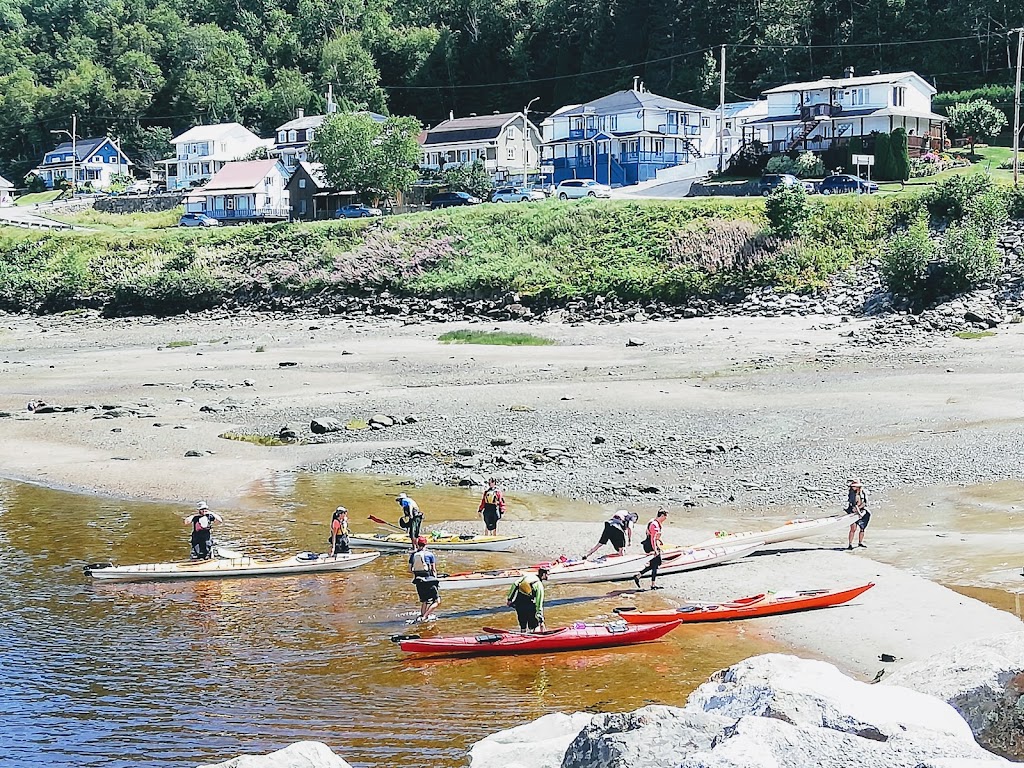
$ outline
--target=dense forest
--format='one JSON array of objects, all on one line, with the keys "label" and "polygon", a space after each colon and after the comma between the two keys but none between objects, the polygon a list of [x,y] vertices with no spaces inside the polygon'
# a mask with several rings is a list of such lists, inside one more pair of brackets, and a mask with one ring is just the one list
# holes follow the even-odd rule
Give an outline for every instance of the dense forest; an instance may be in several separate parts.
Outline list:
[{"label": "dense forest", "polygon": [[0,172],[17,182],[59,138],[49,131],[70,128],[70,115],[78,114],[79,136],[119,136],[131,155],[145,163],[169,153],[168,136],[196,123],[236,120],[266,134],[301,107],[312,113],[321,110],[329,83],[343,105],[416,116],[429,125],[449,115],[517,110],[537,95],[536,115],[622,88],[638,74],[652,91],[706,105],[717,104],[717,46],[727,45],[727,99],[739,100],[787,80],[840,74],[846,65],[860,72],[914,69],[944,92],[1012,82],[1013,42],[1007,31],[1024,22],[1024,6],[1013,0],[607,0],[248,0],[0,0]]}]

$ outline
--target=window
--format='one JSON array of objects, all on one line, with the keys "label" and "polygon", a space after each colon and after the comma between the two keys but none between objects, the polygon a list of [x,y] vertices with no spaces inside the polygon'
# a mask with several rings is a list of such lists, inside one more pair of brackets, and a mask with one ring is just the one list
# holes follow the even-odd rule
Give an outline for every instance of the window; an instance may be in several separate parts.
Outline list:
[{"label": "window", "polygon": [[615,132],[618,128],[617,121],[617,115],[611,115],[608,119],[609,124],[608,125],[608,129]]},{"label": "window", "polygon": [[315,133],[314,129],[308,129],[306,132],[306,140],[311,143],[314,139]]},{"label": "window", "polygon": [[286,139],[286,132],[284,131],[279,131],[277,141],[278,139],[278,143],[285,143]]},{"label": "window", "polygon": [[662,154],[664,151],[664,140],[658,139],[653,142],[653,151],[657,154]]},{"label": "window", "polygon": [[903,107],[905,104],[905,100],[906,88],[901,86],[895,86],[892,90],[892,103],[894,107]]},{"label": "window", "polygon": [[301,189],[305,189],[306,187],[306,179],[302,178],[300,178],[298,183],[298,187]]},{"label": "window", "polygon": [[584,121],[582,117],[577,117],[572,120],[572,130],[582,130],[584,127]]},{"label": "window", "polygon": [[292,130],[288,132],[288,141],[291,142],[296,142],[297,140],[297,131],[293,130]]},{"label": "window", "polygon": [[506,128],[506,139],[511,140],[515,139],[515,128],[511,125]]},{"label": "window", "polygon": [[710,116],[701,116],[701,127],[706,128],[710,127]]},{"label": "window", "polygon": [[868,103],[868,95],[869,89],[865,88],[853,88],[850,93],[852,106],[862,106]]},{"label": "window", "polygon": [[459,150],[459,162],[466,163],[469,159],[469,155],[467,150]]},{"label": "window", "polygon": [[507,148],[507,160],[515,160],[515,148],[511,146]]},{"label": "window", "polygon": [[592,116],[588,116],[586,119],[586,129],[593,129],[595,126],[595,118]]},{"label": "window", "polygon": [[679,120],[679,114],[675,112],[667,112],[667,124],[670,126],[674,126],[678,124]]}]

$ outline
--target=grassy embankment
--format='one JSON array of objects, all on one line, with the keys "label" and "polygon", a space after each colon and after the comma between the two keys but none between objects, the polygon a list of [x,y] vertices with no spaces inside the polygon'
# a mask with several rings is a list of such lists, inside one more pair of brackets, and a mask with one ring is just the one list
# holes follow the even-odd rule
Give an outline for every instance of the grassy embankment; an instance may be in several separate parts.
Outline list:
[{"label": "grassy embankment", "polygon": [[230,301],[264,307],[279,299],[308,300],[318,305],[332,296],[388,290],[411,296],[487,297],[514,290],[525,297],[555,302],[608,294],[631,300],[685,301],[692,297],[724,295],[756,285],[771,285],[782,291],[808,292],[821,288],[832,275],[870,256],[915,201],[907,196],[842,197],[813,199],[813,213],[795,238],[780,238],[769,230],[763,199],[699,199],[678,201],[589,201],[477,207],[368,220],[233,227],[204,230],[167,227],[171,214],[136,214],[131,229],[110,229],[106,214],[86,214],[99,228],[90,232],[41,233],[0,229],[0,310],[60,311],[80,306],[102,306],[112,313],[169,313],[207,308]]}]

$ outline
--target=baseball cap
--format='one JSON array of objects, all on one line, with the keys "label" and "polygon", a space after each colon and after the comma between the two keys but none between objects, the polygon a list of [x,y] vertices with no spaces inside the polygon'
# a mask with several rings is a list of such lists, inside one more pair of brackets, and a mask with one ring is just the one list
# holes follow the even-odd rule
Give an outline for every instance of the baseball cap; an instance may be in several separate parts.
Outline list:
[{"label": "baseball cap", "polygon": [[336,512],[339,513],[346,513],[349,511],[344,506],[340,506],[336,508]]},{"label": "baseball cap", "polygon": [[400,501],[404,500],[408,498],[407,494],[403,492],[404,493],[400,493],[396,498],[396,501]]},{"label": "baseball cap", "polygon": [[197,510],[207,510],[208,506],[206,502],[204,501],[199,501],[196,506]]},{"label": "baseball cap", "polygon": [[416,540],[417,545],[418,544],[425,545],[427,544],[427,538],[424,536],[419,536]]}]

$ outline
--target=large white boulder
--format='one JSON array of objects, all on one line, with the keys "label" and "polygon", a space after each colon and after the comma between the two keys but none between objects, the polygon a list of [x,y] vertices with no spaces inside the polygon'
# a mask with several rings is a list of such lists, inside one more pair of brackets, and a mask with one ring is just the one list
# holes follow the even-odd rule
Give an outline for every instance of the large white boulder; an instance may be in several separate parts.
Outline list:
[{"label": "large white boulder", "polygon": [[292,744],[285,748],[266,755],[244,755],[219,763],[200,766],[197,768],[352,768],[347,762],[333,753],[329,747],[321,742],[309,741],[300,741]]},{"label": "large white boulder", "polygon": [[567,748],[577,735],[593,718],[593,714],[578,712],[573,714],[551,713],[531,722],[495,733],[474,744],[470,752],[470,768],[559,768]]}]

